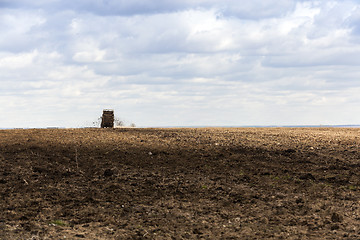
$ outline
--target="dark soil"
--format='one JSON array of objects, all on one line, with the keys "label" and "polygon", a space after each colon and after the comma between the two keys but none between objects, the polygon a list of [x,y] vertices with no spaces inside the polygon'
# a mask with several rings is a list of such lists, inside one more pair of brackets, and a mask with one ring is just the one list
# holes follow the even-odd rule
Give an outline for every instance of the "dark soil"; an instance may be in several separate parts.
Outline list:
[{"label": "dark soil", "polygon": [[360,129],[320,128],[241,128],[211,128],[205,129],[50,129],[6,130],[0,131],[0,239],[246,239],[360,239]]}]

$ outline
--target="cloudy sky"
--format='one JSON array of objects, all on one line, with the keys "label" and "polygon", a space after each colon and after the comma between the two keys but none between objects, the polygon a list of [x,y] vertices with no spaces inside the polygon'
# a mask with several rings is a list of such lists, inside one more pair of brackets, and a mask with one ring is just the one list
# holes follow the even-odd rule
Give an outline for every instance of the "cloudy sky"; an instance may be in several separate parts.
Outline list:
[{"label": "cloudy sky", "polygon": [[0,0],[0,128],[29,127],[77,127],[88,126],[99,117],[105,108],[114,109],[117,116],[128,123],[134,122],[138,126],[220,126],[332,124],[360,124],[360,1],[251,0],[70,0]]}]

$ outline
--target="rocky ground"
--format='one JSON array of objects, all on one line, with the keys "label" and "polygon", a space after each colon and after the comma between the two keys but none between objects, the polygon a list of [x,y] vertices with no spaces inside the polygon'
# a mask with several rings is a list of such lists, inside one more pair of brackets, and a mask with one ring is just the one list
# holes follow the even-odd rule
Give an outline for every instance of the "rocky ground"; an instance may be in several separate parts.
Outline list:
[{"label": "rocky ground", "polygon": [[246,239],[360,239],[360,129],[316,128],[203,128],[197,129],[52,129],[0,130],[0,239]]}]

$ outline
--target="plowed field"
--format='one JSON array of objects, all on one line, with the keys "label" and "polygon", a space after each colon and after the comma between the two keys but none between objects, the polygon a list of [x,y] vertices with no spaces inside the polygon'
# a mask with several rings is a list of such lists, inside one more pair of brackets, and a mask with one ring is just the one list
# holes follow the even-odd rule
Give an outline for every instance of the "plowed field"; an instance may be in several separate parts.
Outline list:
[{"label": "plowed field", "polygon": [[0,239],[245,239],[360,239],[360,129],[320,128],[208,128],[190,129],[52,129],[0,130]]}]

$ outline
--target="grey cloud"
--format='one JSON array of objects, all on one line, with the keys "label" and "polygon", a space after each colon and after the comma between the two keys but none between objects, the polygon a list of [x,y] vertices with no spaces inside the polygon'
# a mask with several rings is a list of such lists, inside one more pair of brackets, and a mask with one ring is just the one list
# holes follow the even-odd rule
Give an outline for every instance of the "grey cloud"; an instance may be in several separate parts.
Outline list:
[{"label": "grey cloud", "polygon": [[356,6],[351,13],[351,15],[348,19],[348,23],[352,30],[352,33],[356,36],[360,36],[360,5]]},{"label": "grey cloud", "polygon": [[334,32],[339,29],[348,29],[350,26],[349,19],[353,18],[353,15],[357,13],[354,12],[354,4],[348,0],[343,2],[324,2],[319,6],[321,9],[320,13],[315,16],[313,23],[313,27],[307,35],[310,38],[317,38],[325,36]]},{"label": "grey cloud", "polygon": [[186,1],[180,1],[158,0],[154,1],[146,0],[134,0],[130,1],[122,0],[75,0],[71,1],[49,0],[39,0],[35,1],[19,0],[2,0],[0,3],[0,7],[13,8],[22,8],[45,9],[51,11],[71,10],[83,12],[90,12],[96,15],[122,15],[126,16],[140,14],[151,14],[156,13],[178,11],[193,5]]},{"label": "grey cloud", "polygon": [[262,62],[264,66],[281,68],[304,67],[322,66],[343,65],[349,65],[356,66],[360,65],[360,59],[356,56],[359,56],[360,51],[352,51],[349,49],[344,51],[336,52],[332,51],[332,49],[329,49],[325,51],[308,52],[304,53],[304,52],[296,54],[280,56],[269,56],[265,58]]},{"label": "grey cloud", "polygon": [[7,51],[19,52],[28,50],[32,48],[41,36],[38,31],[39,27],[46,21],[44,18],[33,13],[14,11],[6,11],[4,14],[0,15],[0,32],[1,36],[0,43],[0,50]]},{"label": "grey cloud", "polygon": [[[233,0],[229,1],[214,1],[214,5],[218,8],[221,15],[231,17],[235,17],[243,19],[255,19],[276,17],[280,17],[285,15],[294,9],[297,1],[291,0],[277,0],[279,1],[274,0],[264,1],[258,0],[248,1],[244,1],[239,4],[239,1]],[[258,7],[261,6],[261,8]]]},{"label": "grey cloud", "polygon": [[296,4],[296,0],[269,0],[264,2],[259,0],[253,1],[245,1],[241,2],[234,0],[225,1],[209,0],[134,0],[130,1],[124,0],[75,0],[71,1],[49,0],[48,1],[42,0],[33,1],[21,0],[4,0],[0,2],[0,7],[17,8],[28,8],[45,9],[49,11],[70,10],[92,13],[96,15],[119,15],[126,16],[144,14],[149,14],[164,13],[182,11],[189,9],[217,9],[219,16],[245,18],[254,19],[281,16],[292,10]]},{"label": "grey cloud", "polygon": [[[251,19],[274,17],[283,15],[292,10],[296,4],[296,1],[292,0],[284,0],[252,1],[244,1],[239,4],[239,1],[233,0],[226,1],[208,0],[163,0],[151,1],[147,0],[119,1],[102,1],[96,0],[90,1],[74,1],[67,6],[70,8],[76,8],[84,10],[84,9],[95,14],[106,15],[125,15],[148,14],[182,11],[189,9],[217,9],[219,16],[232,17]],[[262,6],[260,10],[258,5]]]}]

